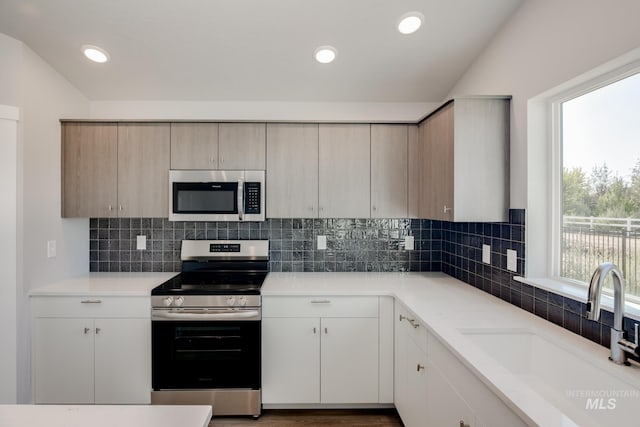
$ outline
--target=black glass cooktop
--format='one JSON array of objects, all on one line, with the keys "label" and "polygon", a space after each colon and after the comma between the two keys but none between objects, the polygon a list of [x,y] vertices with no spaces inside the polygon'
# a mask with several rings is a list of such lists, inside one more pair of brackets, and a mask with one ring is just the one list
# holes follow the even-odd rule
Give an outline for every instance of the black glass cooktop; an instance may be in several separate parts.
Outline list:
[{"label": "black glass cooktop", "polygon": [[221,273],[217,274],[196,274],[184,272],[153,289],[151,295],[174,295],[178,294],[193,295],[215,295],[260,294],[260,290],[267,273],[265,272],[252,272],[244,273],[234,272],[230,274]]}]

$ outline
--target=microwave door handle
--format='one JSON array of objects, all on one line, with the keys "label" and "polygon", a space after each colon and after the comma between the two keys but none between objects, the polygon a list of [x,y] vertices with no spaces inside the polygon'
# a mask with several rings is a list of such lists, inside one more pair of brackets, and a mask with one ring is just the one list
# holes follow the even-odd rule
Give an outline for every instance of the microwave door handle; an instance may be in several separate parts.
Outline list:
[{"label": "microwave door handle", "polygon": [[237,202],[238,206],[238,216],[240,221],[244,220],[243,219],[244,210],[243,189],[243,181],[239,179],[238,184]]}]

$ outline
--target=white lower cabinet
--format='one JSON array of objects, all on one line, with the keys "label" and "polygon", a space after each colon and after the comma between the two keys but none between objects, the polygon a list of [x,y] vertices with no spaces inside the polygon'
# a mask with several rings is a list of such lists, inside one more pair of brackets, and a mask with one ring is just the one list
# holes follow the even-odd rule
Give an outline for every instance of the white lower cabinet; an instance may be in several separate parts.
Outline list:
[{"label": "white lower cabinet", "polygon": [[443,426],[488,427],[518,427],[527,425],[516,415],[447,349],[440,342],[407,308],[397,301],[395,323],[395,405],[406,427],[439,427]]},{"label": "white lower cabinet", "polygon": [[[386,357],[384,352],[391,351],[393,336],[380,338],[379,297],[275,297],[263,296],[262,343],[262,402],[267,405],[326,404],[367,404],[390,403],[381,401],[392,394],[380,390],[380,378],[391,372],[392,357]],[[389,361],[389,366],[381,367],[380,360]],[[386,344],[381,357],[381,340]],[[390,380],[387,385],[392,387]]]},{"label": "white lower cabinet", "polygon": [[[148,297],[134,302],[124,302],[124,298],[33,297],[34,316],[32,349],[34,402],[40,404],[150,404],[151,378],[151,327]],[[126,309],[118,313],[118,299],[122,300]]]}]

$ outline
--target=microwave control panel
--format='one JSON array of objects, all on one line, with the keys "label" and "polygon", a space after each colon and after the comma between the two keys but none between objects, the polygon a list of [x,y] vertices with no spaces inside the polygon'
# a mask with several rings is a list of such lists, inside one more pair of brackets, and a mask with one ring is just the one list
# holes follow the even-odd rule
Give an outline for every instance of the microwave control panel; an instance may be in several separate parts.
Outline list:
[{"label": "microwave control panel", "polygon": [[244,211],[245,214],[260,214],[261,209],[260,205],[261,195],[261,182],[246,182],[244,189],[245,202]]}]

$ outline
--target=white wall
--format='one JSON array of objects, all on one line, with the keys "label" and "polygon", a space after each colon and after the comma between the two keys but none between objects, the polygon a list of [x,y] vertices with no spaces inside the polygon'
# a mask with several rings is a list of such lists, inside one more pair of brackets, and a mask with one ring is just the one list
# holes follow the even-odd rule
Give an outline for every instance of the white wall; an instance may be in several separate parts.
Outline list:
[{"label": "white wall", "polygon": [[17,403],[17,332],[15,326],[17,318],[16,302],[17,298],[17,231],[16,227],[17,219],[17,122],[19,115],[19,108],[0,104],[0,192],[3,196],[3,201],[0,205],[0,269],[2,276],[0,283],[0,325],[3,325],[2,349],[0,353],[0,404]]},{"label": "white wall", "polygon": [[91,106],[91,118],[99,119],[198,120],[296,121],[325,122],[413,122],[422,118],[429,112],[440,104],[431,102],[411,103],[377,103],[303,102],[237,102],[229,101],[223,102],[205,101],[201,102],[187,101],[92,101]]},{"label": "white wall", "polygon": [[[17,234],[16,320],[17,346],[17,402],[31,402],[30,347],[30,321],[27,295],[29,290],[65,277],[86,273],[88,269],[88,219],[64,220],[60,217],[61,208],[60,191],[61,181],[60,118],[89,116],[89,102],[83,95],[23,43],[0,34],[0,56],[3,60],[0,70],[0,75],[13,80],[0,82],[0,103],[11,102],[21,110],[17,130],[17,180],[15,184],[17,196],[17,215],[15,227]],[[46,240],[57,240],[57,258],[46,258]]]},{"label": "white wall", "polygon": [[640,46],[640,34],[638,23],[640,12],[640,0],[618,0],[611,2],[600,0],[528,0],[513,16],[450,92],[450,96],[470,94],[513,94],[512,107],[511,142],[511,208],[526,208],[527,172],[527,100],[574,77]]}]

